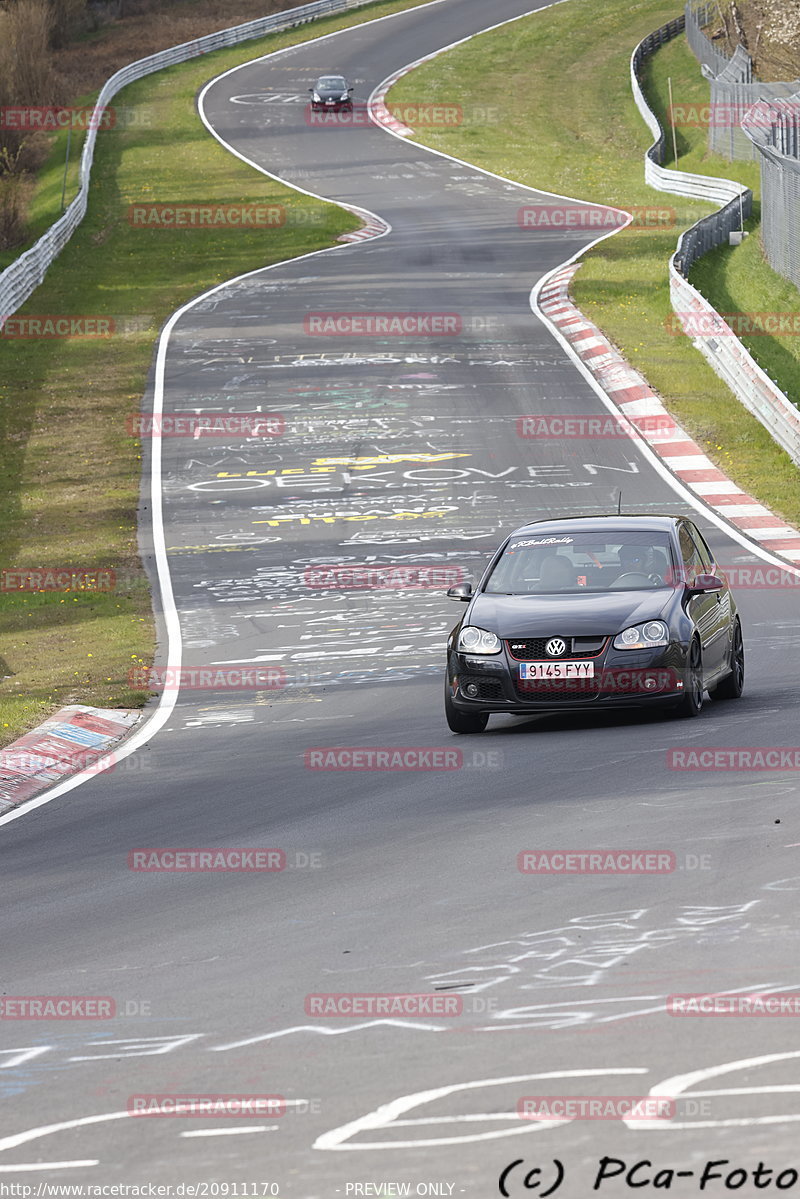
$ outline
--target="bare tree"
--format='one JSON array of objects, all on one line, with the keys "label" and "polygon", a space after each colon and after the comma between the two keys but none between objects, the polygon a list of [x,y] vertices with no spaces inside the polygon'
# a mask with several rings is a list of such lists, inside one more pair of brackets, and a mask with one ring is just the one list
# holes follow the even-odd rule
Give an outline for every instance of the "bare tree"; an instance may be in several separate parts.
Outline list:
[{"label": "bare tree", "polygon": [[0,14],[0,78],[6,102],[18,105],[45,105],[53,103],[56,97],[56,83],[50,51],[53,16],[48,0],[18,0]]},{"label": "bare tree", "polygon": [[77,33],[89,26],[86,0],[49,0],[52,16],[51,44],[55,47],[64,46]]},{"label": "bare tree", "polygon": [[26,230],[24,194],[27,173],[19,167],[25,143],[22,141],[14,153],[4,146],[0,148],[0,250],[12,249],[24,240]]}]

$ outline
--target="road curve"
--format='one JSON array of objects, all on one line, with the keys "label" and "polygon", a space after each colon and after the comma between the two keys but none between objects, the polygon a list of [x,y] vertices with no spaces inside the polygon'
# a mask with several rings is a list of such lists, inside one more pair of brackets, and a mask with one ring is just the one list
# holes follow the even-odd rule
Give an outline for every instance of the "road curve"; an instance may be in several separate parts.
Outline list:
[{"label": "road curve", "polygon": [[[166,353],[165,410],[255,408],[284,414],[286,434],[264,443],[162,442],[164,529],[187,667],[281,667],[290,685],[278,691],[183,692],[167,725],[126,763],[0,829],[4,996],[109,995],[118,1005],[114,1020],[0,1024],[1,1173],[16,1181],[273,1183],[299,1199],[358,1193],[356,1183],[408,1182],[412,1193],[495,1195],[501,1171],[516,1159],[554,1181],[553,1158],[564,1162],[566,1199],[584,1199],[603,1155],[687,1171],[669,1193],[693,1196],[707,1158],[747,1168],[791,1166],[798,1047],[791,1019],[675,1019],[664,1010],[669,993],[791,991],[796,951],[797,773],[671,772],[666,752],[678,746],[789,746],[796,742],[799,704],[792,668],[797,603],[784,588],[740,592],[750,677],[739,704],[711,706],[691,724],[647,715],[494,718],[483,736],[455,739],[445,729],[441,703],[444,636],[458,615],[439,590],[326,592],[313,585],[318,565],[447,564],[475,576],[504,531],[533,516],[609,509],[622,486],[624,506],[640,511],[690,511],[634,440],[522,440],[516,418],[531,413],[602,415],[601,402],[528,306],[532,285],[583,245],[579,237],[519,229],[516,210],[538,196],[400,141],[371,126],[309,126],[302,98],[318,73],[348,74],[362,102],[385,77],[424,53],[532,8],[529,0],[446,0],[273,55],[220,77],[203,97],[208,124],[235,152],[292,184],[377,214],[392,227],[386,236],[255,273],[194,304],[177,322]],[[528,877],[516,868],[520,850],[599,847],[673,852],[678,868],[667,874]],[[672,1120],[520,1122],[515,1113],[522,1096],[640,1096],[678,1096]],[[280,872],[149,873],[128,869],[132,850],[150,847],[281,847],[288,867]],[[128,1119],[132,1095],[283,1095],[286,1113],[273,1119]],[[322,746],[439,748],[464,755],[458,770],[337,771],[306,768],[306,751]],[[326,993],[460,995],[463,1013],[403,1019],[316,1016],[305,997]],[[340,313],[441,313],[459,318],[444,336],[324,336],[309,317]],[[760,560],[696,512],[721,564],[747,566]],[[509,1174],[509,1194],[524,1190],[522,1165]],[[625,1193],[620,1179],[601,1193]]]}]

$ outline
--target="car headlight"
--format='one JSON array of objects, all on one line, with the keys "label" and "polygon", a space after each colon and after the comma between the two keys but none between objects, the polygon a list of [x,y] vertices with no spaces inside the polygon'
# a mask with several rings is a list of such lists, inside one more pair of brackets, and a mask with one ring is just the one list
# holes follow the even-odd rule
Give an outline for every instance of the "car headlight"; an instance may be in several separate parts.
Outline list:
[{"label": "car headlight", "polygon": [[312,99],[316,102],[321,102],[321,97],[316,91],[312,93]]},{"label": "car headlight", "polygon": [[474,654],[492,654],[499,653],[501,649],[501,643],[495,633],[473,626],[466,626],[460,630],[457,647],[460,652],[466,652]]},{"label": "car headlight", "polygon": [[348,99],[348,92],[346,91],[341,94],[340,99],[341,100],[343,101]]},{"label": "car headlight", "polygon": [[627,628],[617,635],[613,643],[614,650],[635,650],[651,648],[667,645],[669,641],[669,631],[667,626],[663,621],[656,620]]}]

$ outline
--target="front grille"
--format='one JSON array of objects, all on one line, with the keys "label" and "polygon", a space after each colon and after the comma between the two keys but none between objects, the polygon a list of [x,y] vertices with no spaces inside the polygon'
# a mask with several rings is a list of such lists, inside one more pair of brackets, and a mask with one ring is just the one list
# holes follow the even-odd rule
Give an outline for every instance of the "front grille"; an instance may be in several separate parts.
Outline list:
[{"label": "front grille", "polygon": [[560,637],[566,647],[563,654],[553,657],[547,654],[545,647],[558,634],[542,638],[514,638],[506,641],[507,650],[513,659],[522,661],[535,660],[551,660],[556,661],[566,658],[595,657],[604,650],[607,638],[602,636]]},{"label": "front grille", "polygon": [[459,678],[459,689],[466,699],[473,699],[464,690],[467,683],[475,683],[479,689],[478,699],[487,700],[497,700],[501,701],[505,699],[502,684],[499,679],[464,675]]},{"label": "front grille", "polygon": [[593,701],[599,694],[598,679],[544,680],[525,680],[515,679],[515,687],[518,698],[528,702],[544,702],[556,704],[560,702]]}]

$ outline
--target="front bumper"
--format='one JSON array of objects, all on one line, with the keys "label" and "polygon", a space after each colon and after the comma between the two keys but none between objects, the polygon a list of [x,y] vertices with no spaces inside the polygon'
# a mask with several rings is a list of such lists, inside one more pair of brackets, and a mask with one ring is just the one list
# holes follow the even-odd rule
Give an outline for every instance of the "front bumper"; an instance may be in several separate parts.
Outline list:
[{"label": "front bumper", "polygon": [[450,650],[448,658],[448,677],[452,702],[462,712],[519,713],[538,711],[630,708],[678,703],[683,697],[687,683],[686,672],[687,647],[675,642],[650,650],[614,651],[609,637],[602,653],[582,659],[593,663],[593,678],[538,681],[523,680],[520,676],[522,663],[511,656],[505,643],[500,653],[495,655],[471,655]]}]

